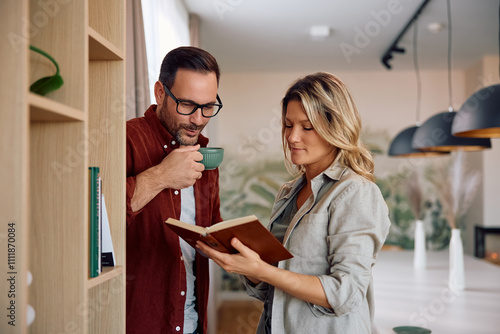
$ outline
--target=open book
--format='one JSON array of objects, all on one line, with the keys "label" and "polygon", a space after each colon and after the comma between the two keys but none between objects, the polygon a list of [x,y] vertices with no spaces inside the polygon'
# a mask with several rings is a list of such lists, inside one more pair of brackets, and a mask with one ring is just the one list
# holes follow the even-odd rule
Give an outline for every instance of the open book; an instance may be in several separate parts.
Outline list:
[{"label": "open book", "polygon": [[238,253],[230,244],[233,237],[237,238],[244,244],[259,254],[261,259],[271,264],[286,259],[294,257],[260,222],[256,216],[252,215],[221,222],[208,227],[197,226],[182,222],[176,219],[170,218],[165,222],[168,226],[171,229],[195,249],[196,241],[198,240],[202,241],[216,250],[227,253]]}]

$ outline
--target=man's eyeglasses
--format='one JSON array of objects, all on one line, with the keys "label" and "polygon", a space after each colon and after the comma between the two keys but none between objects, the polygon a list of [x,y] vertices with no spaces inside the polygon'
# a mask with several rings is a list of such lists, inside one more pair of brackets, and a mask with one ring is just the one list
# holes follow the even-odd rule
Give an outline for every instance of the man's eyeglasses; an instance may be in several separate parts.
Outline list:
[{"label": "man's eyeglasses", "polygon": [[200,108],[203,117],[210,118],[216,116],[217,114],[223,106],[223,105],[217,93],[217,103],[199,104],[192,101],[186,100],[180,100],[175,97],[165,84],[163,84],[164,90],[177,104],[176,109],[177,112],[182,115],[189,115],[193,114],[196,110]]}]

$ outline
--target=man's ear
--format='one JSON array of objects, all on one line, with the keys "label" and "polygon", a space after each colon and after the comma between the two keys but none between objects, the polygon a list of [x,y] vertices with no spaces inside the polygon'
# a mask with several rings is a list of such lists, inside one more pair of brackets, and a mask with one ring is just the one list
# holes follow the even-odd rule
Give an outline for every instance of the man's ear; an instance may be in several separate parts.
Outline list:
[{"label": "man's ear", "polygon": [[154,90],[156,102],[157,105],[162,105],[164,99],[166,94],[165,93],[165,89],[164,91],[163,85],[160,81],[156,81],[154,86]]}]

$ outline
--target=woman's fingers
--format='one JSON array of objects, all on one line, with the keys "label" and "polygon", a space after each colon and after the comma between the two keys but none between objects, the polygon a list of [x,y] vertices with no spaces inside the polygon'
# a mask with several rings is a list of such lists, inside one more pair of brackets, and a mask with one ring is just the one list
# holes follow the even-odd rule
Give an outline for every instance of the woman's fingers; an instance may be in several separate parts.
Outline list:
[{"label": "woman's fingers", "polygon": [[231,239],[231,244],[243,257],[248,258],[253,258],[257,257],[260,258],[260,256],[255,252],[251,249],[242,243],[235,237]]}]

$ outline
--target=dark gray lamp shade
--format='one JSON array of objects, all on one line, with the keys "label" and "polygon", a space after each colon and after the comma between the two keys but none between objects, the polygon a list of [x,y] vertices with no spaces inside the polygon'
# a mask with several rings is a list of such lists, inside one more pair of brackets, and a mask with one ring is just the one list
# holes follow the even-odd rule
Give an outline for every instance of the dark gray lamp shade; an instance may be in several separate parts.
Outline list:
[{"label": "dark gray lamp shade", "polygon": [[412,147],[426,151],[455,151],[459,150],[468,151],[474,151],[491,148],[491,140],[488,138],[466,138],[453,136],[451,131],[452,124],[456,114],[455,110],[450,112],[447,111],[439,113],[429,118],[415,131],[412,142]]},{"label": "dark gray lamp shade", "polygon": [[442,155],[450,152],[441,152],[425,151],[418,149],[412,148],[412,140],[415,132],[418,128],[417,126],[413,126],[407,128],[403,130],[395,136],[390,145],[388,155],[396,157],[428,157]]},{"label": "dark gray lamp shade", "polygon": [[493,85],[481,89],[469,97],[458,111],[452,125],[452,135],[463,137],[487,138],[494,137],[500,137],[500,85]]}]

